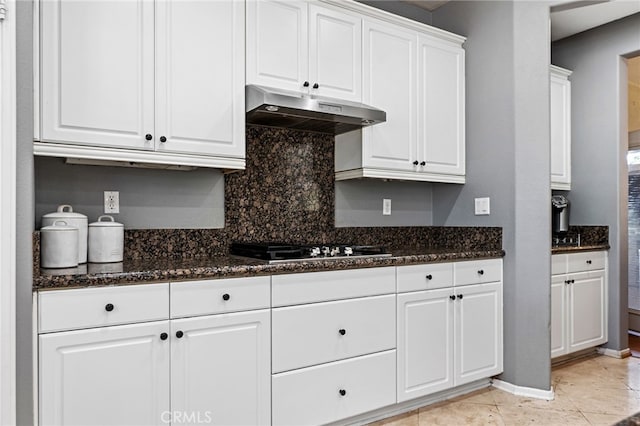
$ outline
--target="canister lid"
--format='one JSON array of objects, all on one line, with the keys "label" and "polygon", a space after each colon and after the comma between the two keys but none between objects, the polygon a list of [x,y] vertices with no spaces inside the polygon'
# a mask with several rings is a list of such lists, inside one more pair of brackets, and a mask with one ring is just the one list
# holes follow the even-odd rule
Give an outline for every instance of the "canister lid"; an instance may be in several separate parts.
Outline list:
[{"label": "canister lid", "polygon": [[[103,215],[99,216],[96,222],[89,223],[89,227],[123,227],[124,225],[115,221],[113,217],[109,215]],[[105,220],[102,219],[107,219]]]},{"label": "canister lid", "polygon": [[41,232],[77,232],[78,228],[73,226],[69,226],[64,220],[55,220],[52,225],[46,226],[41,228]]},{"label": "canister lid", "polygon": [[50,219],[74,219],[87,220],[87,216],[81,213],[73,212],[73,209],[71,205],[59,205],[56,212],[54,212],[43,215],[43,218]]}]

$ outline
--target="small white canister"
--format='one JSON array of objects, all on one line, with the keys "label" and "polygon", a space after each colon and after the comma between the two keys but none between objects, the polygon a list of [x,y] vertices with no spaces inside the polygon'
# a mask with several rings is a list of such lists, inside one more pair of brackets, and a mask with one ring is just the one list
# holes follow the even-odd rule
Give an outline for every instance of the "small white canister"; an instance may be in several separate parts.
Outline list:
[{"label": "small white canister", "polygon": [[52,225],[41,228],[41,268],[69,268],[78,266],[78,228],[69,225],[64,221],[60,220],[55,220]]},{"label": "small white canister", "polygon": [[104,215],[99,217],[97,221],[89,224],[89,242],[88,261],[94,263],[101,263],[122,262],[124,249],[124,225],[116,222],[112,216]]},{"label": "small white canister", "polygon": [[67,223],[67,225],[78,229],[78,264],[87,263],[87,252],[88,218],[84,214],[73,212],[72,206],[68,205],[59,205],[56,212],[45,214],[42,218],[42,227],[53,225],[55,221],[61,220]]}]

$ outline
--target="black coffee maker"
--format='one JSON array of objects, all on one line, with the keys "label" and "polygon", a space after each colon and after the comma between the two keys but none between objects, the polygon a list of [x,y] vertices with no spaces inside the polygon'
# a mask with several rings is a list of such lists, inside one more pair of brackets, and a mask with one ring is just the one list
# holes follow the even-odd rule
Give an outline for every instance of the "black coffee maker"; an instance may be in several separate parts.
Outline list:
[{"label": "black coffee maker", "polygon": [[566,233],[569,229],[569,215],[570,205],[569,201],[565,196],[561,195],[555,195],[551,197],[552,205],[552,230],[554,234],[561,234]]}]

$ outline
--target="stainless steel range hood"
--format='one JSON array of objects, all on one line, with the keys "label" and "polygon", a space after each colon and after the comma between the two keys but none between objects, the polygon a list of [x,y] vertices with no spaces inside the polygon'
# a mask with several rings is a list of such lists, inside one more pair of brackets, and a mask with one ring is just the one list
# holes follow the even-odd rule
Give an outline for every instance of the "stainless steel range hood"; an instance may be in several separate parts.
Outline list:
[{"label": "stainless steel range hood", "polygon": [[308,95],[253,85],[246,85],[246,123],[273,127],[312,131],[337,135],[386,121],[386,112],[363,104]]}]

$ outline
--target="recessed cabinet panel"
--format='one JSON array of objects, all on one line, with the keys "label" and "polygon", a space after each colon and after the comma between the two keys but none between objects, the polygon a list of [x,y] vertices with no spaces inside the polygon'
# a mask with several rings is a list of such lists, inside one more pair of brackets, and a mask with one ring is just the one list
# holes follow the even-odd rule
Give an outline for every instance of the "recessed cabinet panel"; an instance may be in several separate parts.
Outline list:
[{"label": "recessed cabinet panel", "polygon": [[265,0],[247,1],[247,26],[248,30],[247,49],[247,83],[300,91],[304,89],[303,82],[308,74],[307,48],[308,42],[308,20],[307,3],[302,2]]},{"label": "recessed cabinet panel", "polygon": [[569,319],[568,328],[569,350],[572,352],[599,345],[607,341],[606,321],[607,317],[604,270],[597,273],[579,274],[571,278],[572,282],[569,286],[568,307]]},{"label": "recessed cabinet panel", "polygon": [[169,374],[170,356],[169,341],[160,339],[161,333],[169,332],[169,321],[100,328],[43,335],[39,336],[39,409],[40,425],[163,425],[162,414],[170,412],[169,393]]},{"label": "recessed cabinet panel", "polygon": [[433,263],[431,264],[409,265],[397,267],[397,289],[398,293],[411,291],[428,290],[453,286],[453,263]]},{"label": "recessed cabinet panel", "polygon": [[567,354],[567,340],[566,336],[567,330],[567,316],[566,312],[567,306],[567,296],[566,285],[567,278],[564,274],[556,277],[552,277],[551,284],[551,358],[562,355]]},{"label": "recessed cabinet panel", "polygon": [[436,173],[465,175],[465,161],[464,54],[464,49],[423,36],[419,36],[419,58],[421,71],[418,81],[419,92],[418,117],[418,154],[417,158],[420,163],[420,171]]},{"label": "recessed cabinet panel", "polygon": [[551,66],[550,71],[550,127],[551,175],[551,189],[566,190],[571,190],[571,84],[568,78],[572,72],[558,67]]},{"label": "recessed cabinet panel", "polygon": [[49,0],[40,2],[41,30],[41,139],[49,141],[152,150],[155,146],[144,138],[145,133],[153,133],[154,71],[154,4],[145,0],[116,2],[108,1],[72,1]]},{"label": "recessed cabinet panel", "polygon": [[217,425],[268,425],[270,421],[270,310],[261,310],[176,320],[171,321],[171,407],[173,412],[197,415],[201,423]]},{"label": "recessed cabinet panel", "polygon": [[[161,1],[156,3],[157,17],[156,94],[156,150],[169,152],[210,154],[214,151],[217,155],[244,157],[244,64],[242,55],[238,53],[244,50],[244,2],[234,1]],[[167,141],[162,142],[163,135]]]},{"label": "recessed cabinet panel", "polygon": [[[324,96],[355,101],[360,101],[362,97],[361,75],[362,71],[362,21],[360,17],[343,13],[330,9],[311,4],[309,8],[309,80],[311,84],[311,92]],[[317,89],[313,89],[315,84],[319,85]]]},{"label": "recessed cabinet panel", "polygon": [[386,122],[363,129],[363,161],[365,167],[378,167],[410,171],[415,167],[412,163],[416,157],[416,71],[417,67],[416,54],[417,37],[416,33],[386,24],[365,20],[363,26],[364,30],[363,75],[363,102],[385,111],[387,115]]}]

